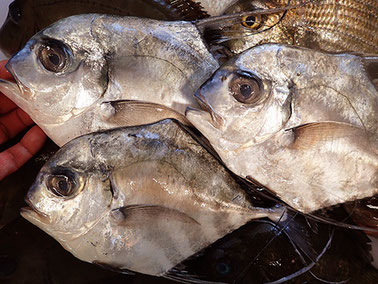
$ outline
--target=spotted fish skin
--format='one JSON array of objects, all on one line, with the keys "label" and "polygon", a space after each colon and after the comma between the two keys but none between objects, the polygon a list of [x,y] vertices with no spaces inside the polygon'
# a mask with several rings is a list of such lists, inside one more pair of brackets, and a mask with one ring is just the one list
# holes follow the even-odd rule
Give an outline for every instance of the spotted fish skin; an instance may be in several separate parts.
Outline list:
[{"label": "spotted fish skin", "polygon": [[225,43],[234,53],[239,53],[253,46],[265,43],[282,43],[312,48],[332,52],[348,51],[353,52],[378,53],[378,1],[372,0],[314,0],[310,1],[296,0],[290,0],[247,1],[243,0],[236,3],[224,12],[228,14],[252,10],[280,8],[287,6],[295,6],[284,12],[264,15],[254,18],[250,18],[248,22],[243,24],[240,18],[237,24],[233,25],[221,31],[222,39],[231,39]]}]

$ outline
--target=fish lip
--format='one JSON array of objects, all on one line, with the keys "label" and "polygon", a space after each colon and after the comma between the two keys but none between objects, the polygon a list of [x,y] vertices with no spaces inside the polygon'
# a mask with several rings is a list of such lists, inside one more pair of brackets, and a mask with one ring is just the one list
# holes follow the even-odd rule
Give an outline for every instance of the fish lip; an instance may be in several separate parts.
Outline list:
[{"label": "fish lip", "polygon": [[29,206],[23,207],[21,209],[21,214],[23,213],[27,213],[27,214],[32,212],[36,214],[37,215],[39,219],[50,222],[50,217],[46,214],[38,210],[32,203],[27,196],[24,200],[28,205]]},{"label": "fish lip", "polygon": [[198,89],[196,93],[194,94],[194,98],[196,99],[200,106],[202,110],[208,112],[212,118],[210,122],[215,128],[220,129],[224,124],[224,119],[220,115],[216,113],[213,109],[208,103],[203,95],[202,96],[201,89]]},{"label": "fish lip", "polygon": [[[5,68],[12,76],[19,90],[19,94],[24,96],[26,95],[30,96],[32,93],[30,89],[22,84],[22,83],[17,77],[11,65],[11,60],[10,60],[6,63]],[[9,80],[8,82],[10,82]]]}]

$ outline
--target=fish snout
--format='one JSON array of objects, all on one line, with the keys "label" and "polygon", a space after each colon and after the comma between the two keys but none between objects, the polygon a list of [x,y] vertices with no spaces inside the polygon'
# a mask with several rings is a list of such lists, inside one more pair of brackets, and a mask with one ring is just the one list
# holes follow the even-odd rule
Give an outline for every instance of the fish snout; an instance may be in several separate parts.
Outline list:
[{"label": "fish snout", "polygon": [[23,53],[25,52],[18,52],[20,53],[16,53],[12,58],[11,57],[5,65],[5,68],[9,73],[12,77],[18,88],[19,94],[19,95],[24,96],[28,98],[33,96],[33,91],[22,82],[22,79],[20,80],[18,72],[16,71],[19,64],[20,65],[24,65],[24,58]]},{"label": "fish snout", "polygon": [[46,214],[38,210],[30,200],[28,196],[27,195],[24,199],[25,203],[29,206],[21,208],[22,211],[34,211],[39,217],[39,218],[43,220],[50,221],[50,217]]},{"label": "fish snout", "polygon": [[212,107],[207,101],[205,97],[203,96],[202,91],[202,87],[196,91],[196,92],[194,96],[196,100],[199,104],[202,110],[207,112],[209,113],[211,117],[211,121],[210,121],[213,126],[218,129],[222,127],[224,124],[224,119],[220,115],[216,113]]}]

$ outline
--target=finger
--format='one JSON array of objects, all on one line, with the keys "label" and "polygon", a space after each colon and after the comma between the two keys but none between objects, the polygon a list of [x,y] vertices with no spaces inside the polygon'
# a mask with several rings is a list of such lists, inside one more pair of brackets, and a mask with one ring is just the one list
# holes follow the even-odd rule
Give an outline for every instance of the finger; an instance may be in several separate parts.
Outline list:
[{"label": "finger", "polygon": [[8,80],[13,78],[11,74],[6,70],[5,66],[8,61],[9,60],[2,60],[4,61],[0,61],[0,78]]},{"label": "finger", "polygon": [[4,114],[7,113],[12,110],[16,108],[17,106],[16,104],[4,95],[1,92],[0,94],[0,114]]},{"label": "finger", "polygon": [[29,116],[22,110],[20,108],[16,108],[16,109],[9,113],[1,117],[0,118],[0,144],[3,143],[17,135],[20,132],[28,126],[32,125],[34,123],[33,122]]},{"label": "finger", "polygon": [[0,154],[0,180],[1,180],[10,174],[16,171],[24,164],[41,149],[47,137],[44,133],[38,126],[35,126],[29,130],[19,143],[6,150]]}]

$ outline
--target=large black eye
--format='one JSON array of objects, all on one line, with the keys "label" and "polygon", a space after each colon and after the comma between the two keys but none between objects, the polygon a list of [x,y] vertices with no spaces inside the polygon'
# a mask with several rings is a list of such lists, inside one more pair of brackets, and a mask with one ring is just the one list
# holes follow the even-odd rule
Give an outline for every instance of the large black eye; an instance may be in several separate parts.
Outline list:
[{"label": "large black eye", "polygon": [[9,5],[9,11],[8,15],[12,21],[16,24],[18,24],[21,19],[21,15],[22,16],[20,7],[19,7],[16,2],[17,1],[13,2]]},{"label": "large black eye", "polygon": [[242,25],[248,28],[256,30],[257,29],[261,26],[262,22],[262,20],[261,15],[252,15],[248,16],[243,16],[241,20],[242,20]]},{"label": "large black eye", "polygon": [[60,175],[55,175],[49,176],[47,183],[47,185],[50,191],[59,196],[69,197],[69,196],[73,195],[76,191],[76,183],[74,179],[70,176],[69,175],[59,174]]},{"label": "large black eye", "polygon": [[236,75],[229,84],[229,89],[231,94],[238,102],[246,104],[251,104],[255,103],[260,100],[263,93],[262,89],[259,83],[256,78],[238,75]]},{"label": "large black eye", "polygon": [[43,45],[39,48],[38,53],[38,57],[40,61],[46,70],[56,73],[62,72],[68,64],[69,60],[69,52],[67,48],[63,44],[59,42],[51,42]]},{"label": "large black eye", "polygon": [[231,271],[231,267],[228,261],[224,259],[221,259],[220,261],[216,263],[216,270],[220,275],[224,276],[228,275]]}]

